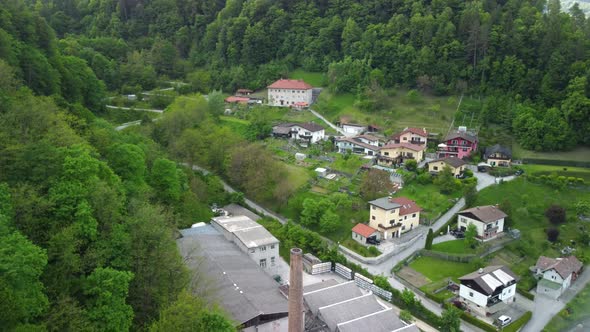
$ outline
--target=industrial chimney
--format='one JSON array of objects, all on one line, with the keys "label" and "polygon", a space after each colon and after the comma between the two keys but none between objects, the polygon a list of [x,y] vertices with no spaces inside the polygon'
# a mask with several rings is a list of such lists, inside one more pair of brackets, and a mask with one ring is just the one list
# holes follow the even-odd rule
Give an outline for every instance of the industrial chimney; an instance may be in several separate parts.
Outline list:
[{"label": "industrial chimney", "polygon": [[292,248],[290,252],[290,279],[289,283],[288,306],[289,313],[288,316],[288,332],[303,332],[303,297],[302,274],[302,250],[299,248]]}]

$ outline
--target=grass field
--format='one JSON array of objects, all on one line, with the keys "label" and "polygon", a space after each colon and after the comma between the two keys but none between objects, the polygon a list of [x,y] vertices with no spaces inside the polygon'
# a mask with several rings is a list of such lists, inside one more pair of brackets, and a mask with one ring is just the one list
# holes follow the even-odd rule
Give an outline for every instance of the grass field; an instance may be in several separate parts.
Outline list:
[{"label": "grass field", "polygon": [[526,173],[537,176],[542,175],[550,175],[554,173],[560,176],[582,178],[588,183],[590,183],[590,168],[563,166],[541,165],[533,164],[519,165]]},{"label": "grass field", "polygon": [[441,194],[439,188],[433,184],[422,185],[414,181],[398,192],[395,196],[401,196],[409,198],[415,201],[423,210],[421,216],[429,220],[433,220],[446,211],[455,204],[454,198],[459,198],[462,194],[460,190],[449,196]]},{"label": "grass field", "polygon": [[342,154],[338,153],[334,155],[335,159],[333,163],[329,165],[329,168],[335,170],[353,175],[357,172],[362,165],[368,163],[368,160],[364,159],[357,155],[350,155],[347,160]]},{"label": "grass field", "polygon": [[514,157],[514,159],[526,158],[537,159],[562,160],[582,161],[586,162],[590,162],[590,147],[579,147],[575,149],[570,151],[550,152],[537,152],[523,149],[518,143],[513,143],[512,149]]},{"label": "grass field", "polygon": [[467,245],[466,241],[462,239],[457,240],[449,241],[436,244],[432,245],[432,250],[441,252],[457,254],[470,254],[476,251]]},{"label": "grass field", "polygon": [[220,123],[224,126],[228,127],[229,128],[235,133],[239,134],[242,138],[245,138],[248,127],[250,123],[249,121],[240,119],[234,117],[226,116],[220,116]]},{"label": "grass field", "polygon": [[289,181],[292,188],[299,188],[307,183],[311,179],[312,175],[310,171],[304,168],[289,164],[284,164],[288,172]]},{"label": "grass field", "polygon": [[289,75],[291,79],[298,79],[303,80],[307,83],[312,85],[314,87],[323,87],[327,85],[327,79],[325,73],[303,71],[302,69],[297,69],[290,73]]},{"label": "grass field", "polygon": [[473,267],[471,264],[452,262],[431,257],[422,256],[416,259],[409,264],[410,267],[422,274],[432,282],[436,282],[449,277],[455,280],[460,277],[474,271]]},{"label": "grass field", "polygon": [[[338,121],[342,117],[346,117],[348,121],[367,124],[376,124],[384,128],[387,135],[407,127],[425,127],[429,132],[446,133],[453,119],[458,103],[458,97],[419,96],[415,102],[406,98],[407,90],[391,91],[388,100],[388,106],[386,111],[376,112],[366,112],[359,109],[355,104],[357,97],[352,94],[342,94],[334,95],[325,89],[319,96],[315,109],[325,115],[329,120]],[[462,103],[466,103],[466,97]]]}]

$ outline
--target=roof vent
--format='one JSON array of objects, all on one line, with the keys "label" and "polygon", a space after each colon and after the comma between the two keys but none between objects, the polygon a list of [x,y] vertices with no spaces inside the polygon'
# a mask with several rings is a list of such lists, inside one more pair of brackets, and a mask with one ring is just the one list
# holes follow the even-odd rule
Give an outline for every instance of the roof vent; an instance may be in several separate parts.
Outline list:
[{"label": "roof vent", "polygon": [[465,132],[467,131],[467,127],[465,126],[459,126],[458,129],[459,132]]},{"label": "roof vent", "polygon": [[479,268],[478,272],[479,274],[483,274],[483,268]]}]

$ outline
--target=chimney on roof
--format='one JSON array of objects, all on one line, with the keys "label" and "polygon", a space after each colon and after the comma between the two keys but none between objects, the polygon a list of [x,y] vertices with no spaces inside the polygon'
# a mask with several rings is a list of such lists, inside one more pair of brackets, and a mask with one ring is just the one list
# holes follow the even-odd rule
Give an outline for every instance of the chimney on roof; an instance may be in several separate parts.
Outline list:
[{"label": "chimney on roof", "polygon": [[459,126],[458,128],[458,132],[463,132],[464,134],[467,130],[467,127],[465,126]]},{"label": "chimney on roof", "polygon": [[288,299],[288,332],[303,332],[303,297],[302,274],[302,250],[299,248],[292,248],[290,251],[290,277]]},{"label": "chimney on roof", "polygon": [[483,268],[479,268],[478,272],[479,274],[483,274],[483,270],[484,272]]}]

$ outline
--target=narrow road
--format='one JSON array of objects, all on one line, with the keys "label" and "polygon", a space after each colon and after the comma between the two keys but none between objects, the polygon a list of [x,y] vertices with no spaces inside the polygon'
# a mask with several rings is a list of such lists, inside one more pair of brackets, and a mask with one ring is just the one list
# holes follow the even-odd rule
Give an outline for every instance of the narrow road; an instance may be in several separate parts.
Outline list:
[{"label": "narrow road", "polygon": [[112,105],[105,105],[106,107],[110,109],[114,109],[131,110],[148,112],[159,113],[163,113],[164,111],[165,110],[153,109],[135,108],[123,107]]},{"label": "narrow road", "polygon": [[133,121],[125,123],[124,123],[116,127],[115,128],[116,131],[120,131],[126,128],[132,126],[139,125],[141,124],[141,120],[135,120],[137,121]]},{"label": "narrow road", "polygon": [[317,112],[311,109],[308,110],[317,117],[339,133],[345,136],[350,137],[355,135],[345,133],[342,129],[338,127],[329,121],[327,119]]}]

